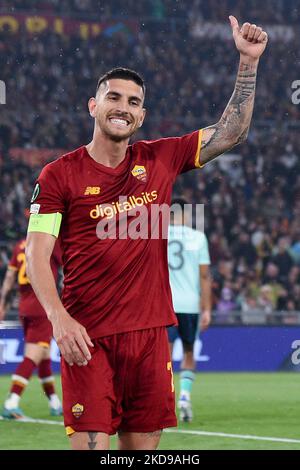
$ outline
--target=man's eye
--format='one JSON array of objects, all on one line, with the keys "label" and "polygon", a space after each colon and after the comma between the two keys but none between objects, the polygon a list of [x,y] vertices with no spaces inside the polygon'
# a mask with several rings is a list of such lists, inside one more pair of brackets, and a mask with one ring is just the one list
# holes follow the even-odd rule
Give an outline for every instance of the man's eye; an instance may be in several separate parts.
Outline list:
[{"label": "man's eye", "polygon": [[138,104],[136,101],[132,101],[131,104],[135,106],[139,105]]}]

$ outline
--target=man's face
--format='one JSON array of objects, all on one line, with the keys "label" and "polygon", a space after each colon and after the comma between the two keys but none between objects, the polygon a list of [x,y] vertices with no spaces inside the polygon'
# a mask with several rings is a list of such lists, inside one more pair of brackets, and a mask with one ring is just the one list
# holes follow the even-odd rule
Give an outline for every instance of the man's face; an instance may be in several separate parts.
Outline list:
[{"label": "man's face", "polygon": [[96,97],[89,100],[89,108],[91,116],[95,118],[97,124],[103,133],[112,140],[118,142],[128,139],[142,125],[145,115],[145,110],[143,107],[144,96],[142,88],[133,81],[121,79],[109,79],[106,83],[102,83],[98,90]]}]

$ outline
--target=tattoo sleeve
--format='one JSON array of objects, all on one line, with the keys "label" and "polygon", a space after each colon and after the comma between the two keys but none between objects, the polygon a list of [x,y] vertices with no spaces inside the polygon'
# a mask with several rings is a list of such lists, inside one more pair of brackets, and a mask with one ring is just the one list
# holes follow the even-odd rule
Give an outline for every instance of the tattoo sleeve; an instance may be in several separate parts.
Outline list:
[{"label": "tattoo sleeve", "polygon": [[201,165],[209,161],[233,147],[246,139],[249,129],[253,111],[255,92],[257,69],[257,63],[247,63],[241,59],[234,91],[232,96],[219,122],[203,130],[203,136],[201,148],[201,157],[200,155]]}]

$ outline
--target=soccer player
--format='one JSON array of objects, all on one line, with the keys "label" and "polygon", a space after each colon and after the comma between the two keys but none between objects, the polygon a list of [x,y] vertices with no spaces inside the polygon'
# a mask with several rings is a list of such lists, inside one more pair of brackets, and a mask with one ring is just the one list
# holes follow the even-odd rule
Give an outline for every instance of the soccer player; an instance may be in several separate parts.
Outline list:
[{"label": "soccer player", "polygon": [[[46,314],[33,291],[26,273],[25,256],[25,250],[26,240],[22,239],[16,245],[9,263],[2,287],[0,298],[0,322],[5,318],[7,297],[15,285],[16,279],[18,284],[20,296],[19,303],[19,317],[24,329],[25,344],[24,349],[24,359],[17,368],[12,377],[12,383],[9,396],[5,401],[2,412],[2,416],[9,419],[18,419],[24,416],[23,412],[19,406],[20,399],[35,369],[38,368],[38,375],[45,394],[49,400],[50,414],[54,416],[62,415],[62,408],[61,403],[55,391],[54,378],[52,374],[50,356],[50,344],[52,336],[52,326],[48,319]],[[57,278],[58,267],[61,263],[60,256],[60,252],[56,244],[51,261],[51,265],[54,277]]]},{"label": "soccer player", "polygon": [[[90,114],[94,121],[93,140],[45,166],[36,182],[28,230],[26,253],[29,277],[34,289],[52,324],[54,335],[62,355],[61,369],[62,377],[64,421],[73,449],[109,449],[109,436],[118,432],[118,445],[120,450],[143,449],[155,449],[158,445],[163,428],[176,425],[174,389],[168,339],[166,327],[176,323],[169,284],[167,257],[167,240],[162,237],[140,237],[126,236],[126,230],[139,218],[132,215],[138,207],[150,219],[158,204],[170,204],[173,182],[178,174],[202,166],[246,138],[253,112],[257,66],[267,42],[267,34],[259,27],[246,23],[240,28],[236,19],[230,17],[234,40],[240,55],[240,62],[235,90],[219,122],[207,128],[179,137],[137,142],[129,146],[129,139],[143,123],[146,112],[144,107],[145,91],[144,82],[136,72],[120,68],[113,69],[99,79],[95,97],[90,98],[88,105]],[[62,300],[58,297],[49,262],[55,240],[59,235],[63,251],[64,285]],[[112,222],[116,223],[118,235],[109,232],[106,238],[103,227]],[[156,213],[155,223],[161,222],[161,215]]]},{"label": "soccer player", "polygon": [[[184,356],[181,364],[180,381],[180,394],[178,403],[180,421],[191,422],[193,416],[192,412],[191,397],[192,386],[195,376],[195,363],[193,355],[193,348],[199,326],[201,332],[209,326],[211,319],[211,287],[209,266],[210,262],[207,239],[204,233],[191,228],[190,212],[184,210],[188,202],[182,198],[172,200],[172,206],[175,210],[172,216],[168,240],[168,259],[171,289],[174,309],[178,322],[178,327],[173,326],[168,329],[169,342],[172,356],[173,344],[178,335],[182,341]],[[199,311],[201,305],[200,325],[199,323]]]}]

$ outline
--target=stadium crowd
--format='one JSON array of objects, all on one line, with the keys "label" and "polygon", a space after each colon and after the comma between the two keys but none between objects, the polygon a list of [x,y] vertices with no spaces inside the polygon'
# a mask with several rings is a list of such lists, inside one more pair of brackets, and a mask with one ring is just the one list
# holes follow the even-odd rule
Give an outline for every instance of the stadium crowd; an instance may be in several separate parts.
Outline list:
[{"label": "stadium crowd", "polygon": [[[7,104],[1,107],[0,124],[1,205],[0,210],[0,276],[3,277],[13,244],[26,232],[27,221],[26,216],[34,180],[41,168],[12,158],[11,148],[59,148],[67,151],[88,142],[92,133],[92,122],[87,113],[86,102],[93,93],[98,76],[114,66],[122,65],[138,70],[147,79],[146,106],[149,111],[145,124],[134,139],[154,139],[162,136],[179,135],[211,124],[218,120],[232,93],[237,66],[237,56],[232,40],[222,41],[218,38],[205,39],[192,36],[190,25],[197,14],[205,21],[227,21],[228,13],[236,14],[240,19],[272,24],[295,24],[297,16],[295,2],[289,0],[290,8],[286,8],[286,2],[267,0],[261,10],[258,2],[251,2],[251,9],[246,2],[229,0],[220,3],[214,0],[184,2],[153,0],[126,3],[116,0],[112,2],[99,2],[98,13],[102,19],[118,16],[136,18],[140,30],[136,35],[124,30],[110,37],[102,35],[85,40],[78,35],[60,35],[50,31],[30,36],[22,29],[17,35],[3,29],[0,33],[0,48],[1,80],[5,80],[7,91]],[[236,310],[242,313],[264,312],[266,318],[276,310],[289,311],[300,310],[300,166],[298,157],[300,108],[291,101],[291,83],[298,78],[297,46],[274,40],[260,65],[254,119],[247,143],[199,171],[183,175],[176,182],[175,192],[191,202],[205,204],[206,232],[209,240],[214,282],[214,306],[217,320],[225,321],[231,311]],[[64,13],[71,8],[78,15],[93,15],[97,3],[90,0],[47,1],[39,3],[39,12]],[[36,2],[29,0],[1,2],[1,11],[34,11]],[[168,17],[176,17],[179,26],[166,33],[163,26]],[[137,18],[144,16],[156,19],[149,28]]]},{"label": "stadium crowd", "polygon": [[121,0],[115,0],[112,2],[108,0],[43,0],[37,3],[36,0],[2,0],[0,10],[7,11],[29,11],[41,13],[48,12],[55,14],[60,13],[67,13],[73,15],[97,15],[101,14],[101,17],[108,18],[124,16],[129,17],[136,17],[140,18],[151,17],[158,19],[173,17],[181,19],[195,14],[199,15],[199,12],[204,19],[210,21],[223,21],[226,16],[227,12],[235,10],[235,14],[242,15],[246,13],[251,16],[251,21],[256,21],[279,24],[286,23],[298,24],[298,5],[296,0],[265,0],[263,9],[260,0],[251,0],[251,4],[246,5],[245,0],[222,0],[222,3],[215,0],[142,0],[138,2],[135,0],[127,0],[126,3]]}]

